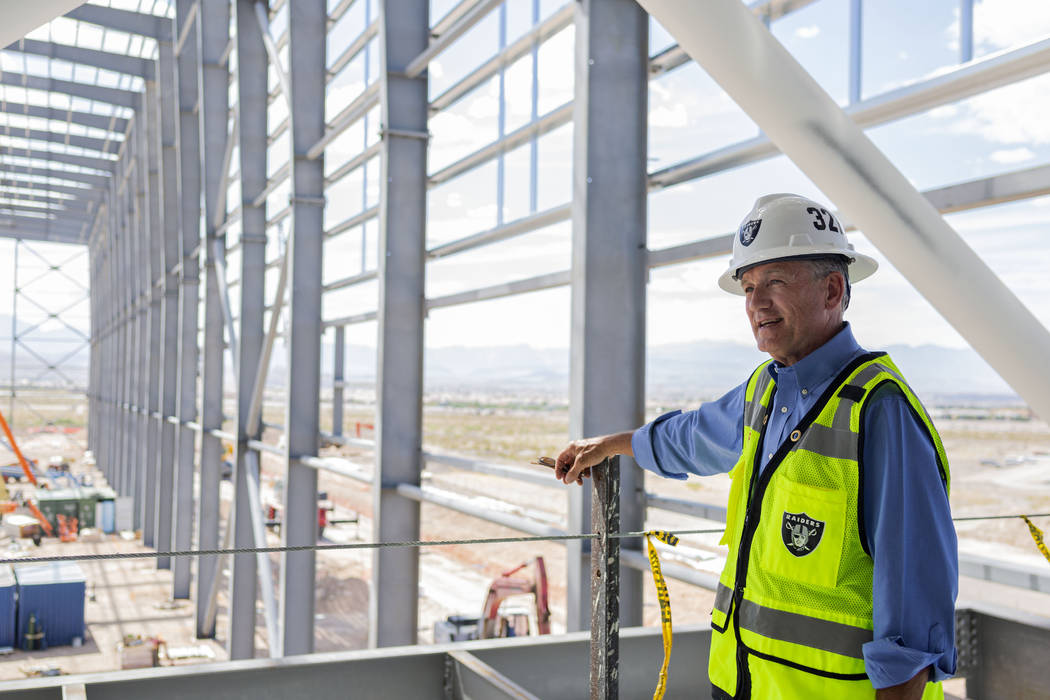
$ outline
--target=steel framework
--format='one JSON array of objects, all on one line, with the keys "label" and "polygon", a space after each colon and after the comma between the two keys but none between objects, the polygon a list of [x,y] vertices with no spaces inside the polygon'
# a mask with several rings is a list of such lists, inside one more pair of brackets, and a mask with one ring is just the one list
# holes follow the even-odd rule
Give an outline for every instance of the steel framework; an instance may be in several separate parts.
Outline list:
[{"label": "steel framework", "polygon": [[[810,80],[841,157],[834,173],[809,164],[822,146],[796,128],[781,130],[783,94],[758,101],[752,71],[723,66],[732,49],[696,39],[695,14],[663,23],[684,33],[682,44],[649,56],[650,12],[672,17],[674,2],[611,0],[564,3],[542,17],[540,1],[531,0],[529,29],[508,41],[507,4],[492,0],[459,0],[443,17],[431,17],[428,0],[232,0],[179,0],[162,16],[86,4],[66,17],[132,35],[154,50],[126,54],[27,38],[7,50],[132,76],[140,90],[5,73],[3,83],[78,99],[66,108],[3,101],[1,112],[27,120],[4,134],[24,141],[0,143],[3,172],[0,209],[0,235],[86,245],[90,260],[89,444],[112,485],[136,500],[135,519],[146,545],[159,549],[261,544],[260,452],[279,455],[284,466],[285,545],[314,543],[318,469],[372,484],[376,540],[418,539],[421,501],[436,503],[532,533],[558,533],[557,528],[477,508],[421,484],[427,460],[493,473],[521,475],[474,458],[435,455],[422,442],[424,325],[429,310],[564,286],[572,288],[570,433],[574,436],[623,430],[643,421],[647,275],[652,268],[725,255],[730,233],[660,249],[647,247],[647,193],[787,153],[839,202],[845,217],[882,241],[894,262],[907,258],[925,234],[998,291],[995,303],[972,304],[984,321],[972,324],[943,294],[959,287],[947,274],[927,293],[1043,417],[1050,415],[1046,379],[1028,359],[1050,350],[1045,327],[1017,311],[1019,304],[975,256],[967,256],[939,214],[1050,194],[1049,165],[918,192],[871,146],[859,162],[849,156],[868,128],[1047,72],[1050,39],[974,61],[971,3],[963,2],[960,65],[924,81],[862,100],[859,1],[851,2],[849,105],[841,110]],[[650,81],[687,63],[694,54],[767,132],[652,172],[647,167],[647,93]],[[230,565],[227,643],[232,660],[256,656],[256,595],[260,595],[271,656],[306,654],[314,650],[314,553],[307,551],[283,555],[276,584],[266,555],[237,554]],[[426,294],[428,264],[571,221],[571,268],[448,294]],[[369,643],[376,647],[416,642],[418,552],[390,549],[373,555]],[[346,328],[373,320],[378,326],[377,417],[374,443],[342,436]],[[427,194],[495,164],[497,212],[493,225],[441,241],[428,237]],[[431,168],[432,122],[488,85],[496,84],[500,103],[494,140]],[[195,600],[197,635],[214,636],[223,565],[215,559],[157,559],[173,572],[172,597]],[[572,100],[540,110],[538,66],[541,46],[571,26],[576,34]],[[538,143],[567,123],[573,127],[571,199],[541,208]],[[495,53],[438,92],[429,68],[488,17],[500,28]],[[289,327],[284,446],[263,443],[263,398],[282,321]],[[752,15],[769,23],[810,3],[790,0],[750,3],[722,0],[725,25],[765,50],[773,40]],[[568,548],[568,628],[573,631],[590,627],[589,551],[578,542]],[[624,625],[641,624],[643,556],[638,542],[624,541],[619,614]],[[681,507],[645,494],[636,468],[622,459],[621,526],[633,531],[644,527],[646,507]],[[320,435],[321,337],[331,327],[335,342],[333,434]],[[531,68],[530,108],[524,124],[511,125],[505,101],[508,69],[522,60]],[[529,205],[521,216],[504,215],[510,156],[527,148]],[[374,448],[374,467],[318,457],[320,438]],[[234,495],[229,521],[220,519],[219,472],[223,440],[235,445]],[[374,306],[351,314],[329,310],[326,300],[367,285],[377,288]],[[361,260],[329,273],[324,253],[350,241]],[[577,492],[569,502],[569,531],[586,530],[591,505]],[[879,177],[838,189],[868,163],[879,162]],[[786,51],[777,65],[788,79],[805,81]],[[669,564],[664,571],[703,585],[711,578]],[[224,384],[236,387],[232,411],[223,413]],[[899,266],[914,281],[932,267]],[[902,217],[914,225],[888,235]]]}]

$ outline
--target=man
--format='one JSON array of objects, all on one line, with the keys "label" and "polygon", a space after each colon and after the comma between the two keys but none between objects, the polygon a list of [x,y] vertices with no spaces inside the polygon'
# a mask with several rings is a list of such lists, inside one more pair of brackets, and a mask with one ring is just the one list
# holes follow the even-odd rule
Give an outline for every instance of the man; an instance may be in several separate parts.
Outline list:
[{"label": "man", "polygon": [[949,469],[941,441],[926,412],[887,354],[863,351],[843,319],[852,284],[874,273],[877,262],[852,250],[837,219],[822,205],[797,195],[777,194],[759,198],[735,237],[730,265],[718,282],[722,289],[745,297],[746,312],[759,349],[772,356],[744,384],[694,411],[668,413],[638,430],[572,442],[558,457],[556,475],[567,483],[578,482],[608,456],[632,455],[642,467],[671,479],[728,472],[732,478],[724,543],[730,549],[714,602],[709,673],[716,698],[943,698],[940,681],[955,672],[954,603],[957,587],[957,544],[948,504]]}]

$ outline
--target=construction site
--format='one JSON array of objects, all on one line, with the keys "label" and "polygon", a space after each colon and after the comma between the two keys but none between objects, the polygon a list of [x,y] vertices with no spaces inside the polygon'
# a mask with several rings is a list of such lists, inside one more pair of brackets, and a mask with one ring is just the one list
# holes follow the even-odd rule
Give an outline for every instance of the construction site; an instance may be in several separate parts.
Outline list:
[{"label": "construction site", "polygon": [[846,295],[849,324],[869,349],[889,348],[927,411],[951,466],[950,507],[958,548],[954,675],[942,682],[945,698],[1050,698],[1050,427],[1050,304],[1050,130],[1050,9],[1006,0],[703,0],[0,0],[0,377],[0,627],[0,697],[29,698],[575,698],[711,697],[712,615],[730,594],[738,627],[745,593],[718,581],[734,557],[731,475],[665,479],[621,455],[575,487],[554,478],[555,459],[570,440],[627,431],[718,399],[762,363],[739,298],[718,290],[725,265],[756,236],[739,217],[769,192],[797,192],[832,207],[816,216],[880,268]]}]

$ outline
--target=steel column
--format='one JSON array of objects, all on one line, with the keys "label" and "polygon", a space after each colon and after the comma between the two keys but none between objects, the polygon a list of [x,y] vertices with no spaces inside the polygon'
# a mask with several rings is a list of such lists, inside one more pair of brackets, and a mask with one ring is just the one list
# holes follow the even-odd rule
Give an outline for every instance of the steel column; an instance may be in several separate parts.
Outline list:
[{"label": "steel column", "polygon": [[[196,399],[199,354],[198,341],[199,291],[200,201],[201,191],[199,118],[196,112],[198,97],[198,47],[195,35],[193,40],[184,43],[176,59],[178,91],[178,123],[180,230],[180,307],[178,394],[178,419],[183,424],[178,427],[177,465],[174,476],[174,545],[176,549],[189,549],[192,542],[194,518],[194,476],[196,432],[183,423],[197,420]],[[191,559],[184,557],[172,560],[174,598],[189,598],[191,583]],[[176,0],[176,37],[186,30],[185,23],[198,21],[194,7],[197,0]]]},{"label": "steel column", "polygon": [[[237,424],[238,438],[233,510],[234,543],[236,547],[253,547],[251,502],[248,492],[248,475],[247,440],[259,438],[258,430],[253,434],[248,431],[248,416],[263,336],[266,224],[265,201],[256,207],[253,203],[266,186],[267,115],[267,59],[252,0],[236,0],[240,176],[241,182],[241,247],[239,357],[237,364]],[[228,638],[229,652],[232,659],[248,658],[254,655],[257,563],[252,553],[233,556]]]},{"label": "steel column", "polygon": [[[222,442],[208,431],[222,428],[223,408],[223,313],[218,271],[226,268],[219,264],[225,257],[225,235],[218,235],[216,222],[220,197],[219,189],[224,179],[224,154],[227,147],[228,97],[229,69],[222,57],[229,39],[229,3],[202,3],[198,28],[200,64],[200,127],[202,135],[201,161],[203,165],[206,248],[205,255],[206,277],[201,419],[202,431],[200,453],[200,493],[198,503],[198,546],[204,549],[217,548],[219,541],[219,497],[221,478]],[[196,615],[196,633],[198,637],[215,637],[214,619],[207,620],[208,597],[218,572],[216,557],[201,557],[197,564]]]},{"label": "steel column", "polygon": [[345,326],[335,326],[334,332],[333,373],[332,406],[332,420],[331,431],[334,436],[343,436],[344,404],[345,360]]},{"label": "steel column", "polygon": [[143,465],[144,476],[139,507],[144,546],[151,547],[155,545],[155,533],[158,473],[159,464],[158,455],[163,426],[152,414],[160,410],[161,371],[162,288],[163,276],[161,210],[162,200],[160,170],[162,166],[160,122],[160,95],[157,83],[152,81],[145,84],[146,125],[148,144],[148,242],[148,283],[147,292],[149,327],[148,353],[149,359],[146,416],[148,425],[147,442],[147,458]]},{"label": "steel column", "polygon": [[[179,285],[175,268],[179,261],[178,149],[176,116],[178,108],[176,84],[176,71],[172,42],[162,40],[159,44],[159,62],[161,146],[161,188],[163,295],[162,315],[163,341],[161,352],[162,375],[160,387],[161,436],[156,489],[155,547],[161,551],[170,550],[173,543],[172,534],[174,487],[175,426],[164,418],[176,415],[178,390],[178,313]],[[171,567],[170,557],[158,557],[157,568],[166,569]]]},{"label": "steel column", "polygon": [[[429,3],[425,0],[385,0],[380,4],[379,29],[381,58],[380,83],[382,122],[386,129],[382,139],[378,274],[379,295],[378,310],[376,477],[373,486],[374,538],[379,541],[415,540],[419,535],[419,504],[396,493],[397,483],[419,485],[421,472],[422,392],[426,186],[427,75],[410,79],[404,75],[405,66],[429,46]],[[369,615],[369,645],[373,647],[416,643],[419,559],[416,548],[387,548],[373,550],[372,587]]]},{"label": "steel column", "polygon": [[139,386],[136,398],[138,409],[136,435],[137,448],[134,468],[136,477],[132,494],[134,499],[133,526],[136,530],[142,529],[142,502],[148,468],[152,454],[149,450],[149,437],[151,430],[151,422],[147,413],[149,402],[149,390],[152,379],[150,372],[150,315],[151,281],[149,260],[151,245],[150,171],[155,169],[150,146],[149,108],[145,100],[136,119],[137,146],[142,156],[141,162],[143,166],[135,173],[139,191],[137,202],[140,225],[137,237],[136,265],[138,280],[135,293],[138,322],[138,362],[136,371],[139,379]]},{"label": "steel column", "polygon": [[[633,0],[585,0],[576,5],[576,70],[574,112],[574,154],[571,347],[570,356],[570,437],[575,438],[622,431],[640,425],[644,420],[645,330],[647,259],[646,251],[648,36],[648,18]],[[571,632],[590,628],[589,541],[568,542],[568,575],[567,626]],[[622,457],[621,466],[621,520],[624,530],[639,531],[643,525],[642,473],[629,458]],[[621,568],[620,618],[624,627],[642,624],[642,574],[634,569]],[[590,489],[571,489],[569,496],[569,532],[584,532],[590,520]],[[624,548],[641,549],[637,539],[621,542]]]},{"label": "steel column", "polygon": [[[323,155],[311,161],[306,152],[324,133],[325,61],[327,11],[325,0],[301,0],[289,4],[289,76],[291,105],[290,124],[291,129],[292,231],[287,250],[291,288],[289,302],[289,375],[286,409],[287,451],[284,519],[281,531],[284,546],[314,545],[318,538],[317,471],[298,462],[298,457],[317,455],[319,446],[319,395],[320,387],[321,303],[324,190]],[[311,550],[281,554],[280,613],[283,655],[310,654],[314,648],[314,626],[316,553]]]}]

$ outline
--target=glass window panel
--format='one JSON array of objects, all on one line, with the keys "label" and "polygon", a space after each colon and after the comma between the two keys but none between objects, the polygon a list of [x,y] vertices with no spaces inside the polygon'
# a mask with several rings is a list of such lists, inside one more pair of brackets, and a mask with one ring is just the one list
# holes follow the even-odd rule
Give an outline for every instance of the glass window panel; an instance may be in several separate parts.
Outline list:
[{"label": "glass window panel", "polygon": [[281,94],[279,97],[269,104],[267,110],[267,125],[268,133],[272,135],[287,117],[289,113],[287,100]]},{"label": "glass window panel", "polygon": [[267,149],[267,177],[270,177],[287,163],[290,157],[290,129],[286,129]]},{"label": "glass window panel", "polygon": [[974,5],[973,29],[974,33],[974,58],[1005,49],[1025,45],[1044,38],[1050,33],[1050,3],[1024,0],[978,0]]},{"label": "glass window panel", "polygon": [[[426,327],[426,345],[428,349],[464,345],[463,328],[482,329],[485,338],[498,338],[501,346],[519,345],[540,348],[557,348],[561,349],[548,374],[540,379],[543,391],[550,391],[553,382],[564,387],[568,370],[568,353],[571,305],[569,287],[557,288],[474,303],[434,309],[429,312]],[[428,381],[435,381],[435,372],[427,372]],[[461,386],[465,377],[456,376],[455,382]]]},{"label": "glass window panel", "polygon": [[428,191],[427,238],[428,248],[495,227],[496,223],[496,197],[497,169],[495,160],[485,164]]},{"label": "glass window panel", "polygon": [[878,3],[867,2],[863,5],[862,34],[862,96],[867,98],[930,76],[958,62],[958,0],[931,0],[921,3],[915,3],[908,0],[883,0]]},{"label": "glass window panel", "polygon": [[226,246],[231,247],[239,243],[242,229],[240,220],[232,222],[226,230]]},{"label": "glass window panel", "polygon": [[560,270],[568,269],[571,263],[571,224],[567,221],[507,240],[427,262],[426,297],[432,298],[489,286],[505,282],[524,279]]},{"label": "glass window panel", "polygon": [[279,40],[281,36],[286,30],[288,26],[288,14],[289,2],[284,2],[273,16],[270,22],[269,30],[271,35],[275,41]]},{"label": "glass window panel", "polygon": [[528,54],[507,67],[504,72],[505,133],[510,133],[528,123],[531,119],[533,107],[532,95],[533,61],[532,54]]},{"label": "glass window panel", "polygon": [[364,120],[358,120],[349,126],[326,146],[324,161],[325,177],[362,152],[364,141]]},{"label": "glass window panel", "polygon": [[758,128],[740,107],[695,62],[690,62],[649,82],[649,170],[659,170],[673,164],[758,135]]},{"label": "glass window panel", "polygon": [[531,144],[526,144],[504,155],[504,184],[503,207],[503,222],[509,222],[530,215],[531,189]]},{"label": "glass window panel", "polygon": [[378,232],[379,226],[377,217],[366,222],[364,226],[364,234],[362,244],[365,270],[377,270],[378,264]]},{"label": "glass window panel", "polygon": [[325,102],[325,120],[330,121],[351,103],[365,88],[364,59],[363,51],[353,59],[332,79],[327,88]]},{"label": "glass window panel", "polygon": [[343,52],[366,28],[366,20],[365,16],[366,0],[356,0],[329,31],[327,39],[327,66],[330,67],[335,60],[340,57]]},{"label": "glass window panel", "polygon": [[266,208],[267,216],[272,218],[285,209],[290,205],[291,181],[289,177],[285,177],[280,185],[275,187],[266,199]]},{"label": "glass window panel", "polygon": [[1043,164],[1050,162],[1050,124],[1042,110],[1026,107],[1043,103],[1050,92],[1050,75],[1043,75],[997,89],[954,104],[947,105],[868,130],[869,137],[919,189],[927,189]]},{"label": "glass window panel", "polygon": [[511,0],[504,4],[506,16],[506,45],[512,44],[533,27],[533,3],[529,0]]},{"label": "glass window panel", "polygon": [[541,21],[553,14],[567,4],[568,0],[539,0],[539,15]]},{"label": "glass window panel", "polygon": [[227,189],[227,212],[231,212],[241,206],[241,190],[239,178],[230,179],[230,183]]},{"label": "glass window panel", "polygon": [[542,115],[572,100],[574,87],[574,26],[570,25],[556,34],[538,47],[538,80],[539,84],[538,113]]},{"label": "glass window panel", "polygon": [[431,26],[436,24],[454,7],[458,4],[459,0],[430,0],[430,10],[429,15]]},{"label": "glass window panel", "polygon": [[568,123],[540,137],[537,142],[537,210],[542,211],[569,202],[572,197],[572,181],[573,123]]},{"label": "glass window panel", "polygon": [[791,12],[773,23],[772,32],[819,84],[840,104],[848,103],[849,59],[849,3],[829,0],[822,0]]},{"label": "glass window panel", "polygon": [[430,63],[428,68],[429,82],[429,93],[431,98],[443,92],[464,77],[473,69],[497,53],[499,34],[499,11],[493,11],[469,30]]},{"label": "glass window panel", "polygon": [[671,35],[654,18],[650,17],[649,26],[649,50],[650,56],[654,56],[677,43]]},{"label": "glass window panel", "polygon": [[494,76],[464,97],[432,117],[427,125],[432,135],[427,159],[430,172],[434,172],[454,162],[498,138],[499,85],[498,76]]},{"label": "glass window panel", "polygon": [[322,319],[326,321],[347,316],[371,312],[377,310],[378,294],[378,283],[373,280],[350,287],[325,293],[322,297]]},{"label": "glass window panel", "polygon": [[323,269],[323,285],[358,274],[362,271],[362,227],[357,227],[325,240],[322,259]]},{"label": "glass window panel", "polygon": [[366,181],[365,186],[365,208],[369,208],[378,205],[380,192],[380,157],[374,157],[367,162],[365,168]]},{"label": "glass window panel", "polygon": [[339,223],[361,212],[362,206],[363,167],[358,167],[326,188],[326,201],[324,217],[324,226],[326,230]]},{"label": "glass window panel", "polygon": [[380,105],[377,104],[368,112],[365,118],[366,138],[366,147],[369,147],[379,142],[380,138]]}]

